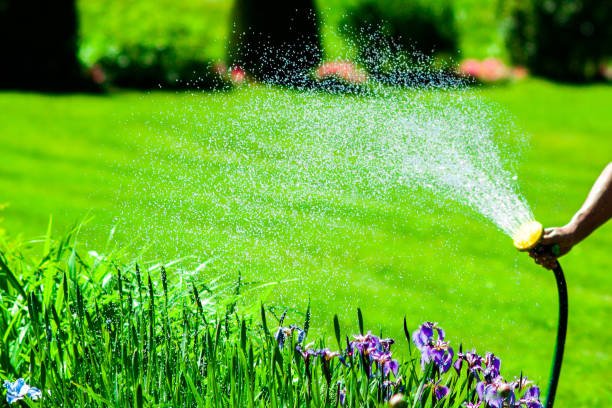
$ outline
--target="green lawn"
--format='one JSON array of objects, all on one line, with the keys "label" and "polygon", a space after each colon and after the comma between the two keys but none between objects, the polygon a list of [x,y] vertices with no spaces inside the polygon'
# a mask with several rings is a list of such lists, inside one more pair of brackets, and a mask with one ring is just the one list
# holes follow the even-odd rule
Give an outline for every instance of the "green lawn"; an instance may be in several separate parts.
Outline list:
[{"label": "green lawn", "polygon": [[[343,325],[355,327],[356,306],[363,309],[367,326],[400,339],[403,315],[414,326],[425,320],[439,321],[454,345],[494,351],[502,358],[502,370],[509,378],[522,371],[545,387],[554,340],[557,307],[553,276],[514,250],[509,238],[478,217],[400,188],[383,198],[334,193],[334,186],[326,186],[305,200],[284,196],[295,191],[281,185],[264,191],[258,188],[265,180],[279,180],[273,161],[265,159],[275,145],[282,151],[295,141],[277,130],[285,127],[289,135],[296,122],[270,117],[252,126],[247,141],[239,131],[240,109],[253,100],[278,100],[279,92],[257,88],[224,94],[120,93],[103,96],[59,96],[0,93],[0,203],[9,202],[2,225],[13,235],[21,233],[27,238],[43,234],[51,214],[56,231],[62,231],[89,213],[95,217],[81,237],[85,246],[101,251],[110,228],[117,225],[117,242],[136,251],[147,244],[150,250],[140,256],[143,262],[193,254],[201,261],[213,259],[202,272],[203,279],[220,273],[234,279],[240,269],[246,281],[291,280],[262,294],[268,301],[305,308],[309,296],[313,301],[314,325],[330,332],[332,315],[337,312]],[[564,224],[581,203],[597,175],[612,157],[612,86],[575,87],[531,80],[519,84],[483,89],[483,96],[507,109],[532,139],[517,162],[519,182],[538,219],[546,225]],[[606,372],[611,360],[612,329],[605,325],[612,314],[611,278],[608,272],[612,231],[607,225],[563,259],[570,291],[570,323],[566,358],[558,396],[559,406],[607,406],[612,400]],[[238,178],[247,177],[241,156],[258,157],[246,188]],[[212,129],[228,131],[214,136],[224,144],[202,146]],[[342,105],[343,97],[319,96],[319,104]],[[303,96],[283,94],[290,103],[303,104]],[[300,182],[298,173],[289,173],[288,184]],[[227,212],[218,204],[227,199]],[[352,181],[339,178],[338,185]]]}]

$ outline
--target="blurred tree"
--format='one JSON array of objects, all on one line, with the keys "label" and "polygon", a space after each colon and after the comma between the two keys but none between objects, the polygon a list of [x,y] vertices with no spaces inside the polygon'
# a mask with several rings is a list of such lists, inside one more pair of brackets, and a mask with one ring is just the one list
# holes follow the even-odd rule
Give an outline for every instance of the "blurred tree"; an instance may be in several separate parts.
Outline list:
[{"label": "blurred tree", "polygon": [[[397,84],[423,80],[429,81],[433,75],[418,75],[418,71],[436,65],[443,67],[457,55],[459,37],[451,0],[431,1],[427,0],[362,0],[350,9],[340,22],[340,32],[356,47],[359,61],[368,71],[371,76],[377,79]],[[415,77],[410,72],[417,72]]]},{"label": "blurred tree", "polygon": [[0,44],[2,55],[0,65],[0,88],[19,89],[28,89],[46,91],[64,91],[93,90],[92,83],[86,80],[77,57],[77,17],[75,0],[0,0]]},{"label": "blurred tree", "polygon": [[228,49],[228,62],[232,65],[239,65],[256,78],[263,81],[287,84],[299,84],[306,80],[310,70],[320,64],[322,56],[322,49],[318,17],[313,0],[236,0],[234,4],[232,33]]},{"label": "blurred tree", "polygon": [[601,76],[600,68],[612,55],[612,0],[516,0],[503,3],[509,8],[510,22],[508,44],[511,57],[515,63],[526,65],[533,73],[554,79],[579,82],[594,80]]}]

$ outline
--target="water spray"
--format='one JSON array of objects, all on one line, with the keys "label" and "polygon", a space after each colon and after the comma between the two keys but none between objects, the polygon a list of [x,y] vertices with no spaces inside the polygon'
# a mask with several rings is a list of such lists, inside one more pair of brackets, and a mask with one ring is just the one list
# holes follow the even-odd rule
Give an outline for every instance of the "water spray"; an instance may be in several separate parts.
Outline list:
[{"label": "water spray", "polygon": [[[568,300],[566,283],[563,271],[558,260],[553,270],[556,280],[559,298],[559,315],[556,344],[554,357],[545,407],[549,408],[553,407],[555,396],[560,374],[564,350],[567,329],[568,309]],[[519,251],[529,251],[538,254],[549,254],[559,256],[559,249],[558,245],[547,246],[541,243],[543,235],[543,229],[541,224],[536,221],[529,221],[521,226],[517,232],[513,235],[514,245]]]}]

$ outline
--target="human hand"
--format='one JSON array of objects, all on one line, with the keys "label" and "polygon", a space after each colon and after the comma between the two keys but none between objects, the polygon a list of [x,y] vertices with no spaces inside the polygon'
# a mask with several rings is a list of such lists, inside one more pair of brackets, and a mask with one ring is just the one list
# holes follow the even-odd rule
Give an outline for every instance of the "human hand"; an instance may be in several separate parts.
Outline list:
[{"label": "human hand", "polygon": [[540,245],[549,246],[557,245],[559,249],[558,256],[549,252],[542,253],[532,250],[529,253],[531,257],[535,260],[535,263],[540,265],[547,269],[554,269],[557,265],[557,258],[568,253],[577,242],[575,235],[575,229],[569,224],[563,227],[549,228],[544,230],[543,236]]}]

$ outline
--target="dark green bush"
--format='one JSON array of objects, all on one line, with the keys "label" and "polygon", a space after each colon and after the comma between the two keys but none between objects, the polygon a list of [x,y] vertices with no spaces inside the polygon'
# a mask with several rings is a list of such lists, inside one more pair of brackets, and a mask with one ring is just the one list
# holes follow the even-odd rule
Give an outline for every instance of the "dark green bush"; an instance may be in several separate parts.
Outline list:
[{"label": "dark green bush", "polygon": [[437,65],[456,54],[458,46],[458,35],[452,6],[449,1],[440,1],[436,2],[391,0],[386,1],[366,0],[348,11],[340,25],[340,30],[357,49],[359,62],[364,65],[371,75],[379,79],[393,77],[415,70],[415,66],[422,70],[424,65]]},{"label": "dark green bush", "polygon": [[216,86],[217,80],[211,74],[209,61],[218,61],[224,58],[224,45],[222,40],[229,29],[229,14],[231,3],[223,1],[186,0],[182,1],[162,0],[152,2],[144,0],[117,1],[100,0],[78,1],[79,21],[79,57],[85,67],[91,67],[101,78],[99,67],[104,68],[106,81],[118,85],[145,89],[158,87],[187,88],[187,84],[200,77],[199,86],[206,88]]},{"label": "dark green bush", "polygon": [[235,0],[233,11],[233,30],[228,43],[228,64],[241,66],[258,80],[269,82],[294,85],[303,84],[310,71],[321,63],[322,49],[318,17],[313,0],[296,0],[290,1],[278,0],[262,2],[246,0]]},{"label": "dark green bush", "polygon": [[180,57],[173,48],[163,48],[149,47],[142,45],[128,46],[119,52],[105,56],[98,62],[104,72],[107,82],[116,86],[141,89],[152,89],[156,88],[171,89],[201,89],[205,90],[225,88],[227,85],[220,75],[214,71],[213,64],[209,61]]},{"label": "dark green bush", "polygon": [[599,78],[601,65],[612,55],[612,2],[608,0],[519,0],[514,3],[509,11],[510,21],[508,44],[510,55],[514,62],[528,67],[532,73],[558,80],[577,81],[589,81]]}]

